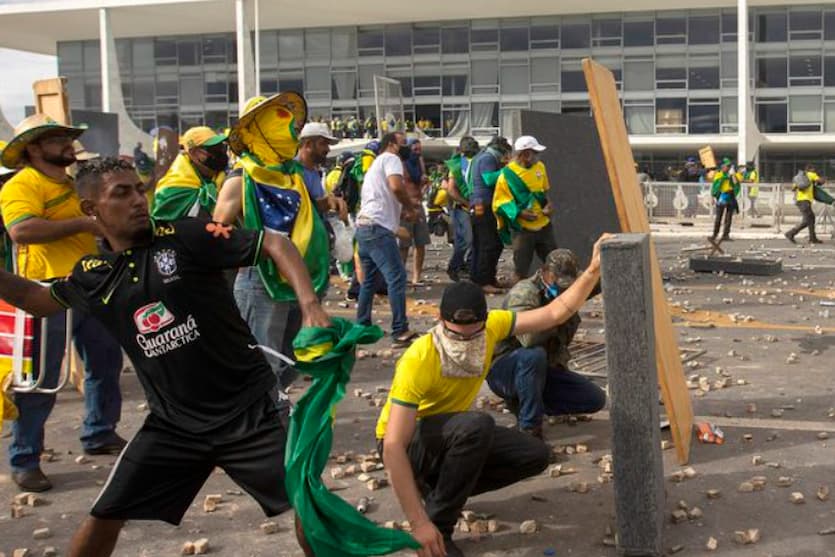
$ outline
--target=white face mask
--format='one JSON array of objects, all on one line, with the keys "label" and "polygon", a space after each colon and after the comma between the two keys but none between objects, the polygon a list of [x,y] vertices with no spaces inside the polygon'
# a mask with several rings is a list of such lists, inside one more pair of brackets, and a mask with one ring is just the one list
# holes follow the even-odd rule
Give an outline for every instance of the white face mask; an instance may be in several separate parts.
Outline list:
[{"label": "white face mask", "polygon": [[434,344],[441,361],[441,371],[443,376],[453,378],[475,378],[483,375],[487,349],[487,341],[484,328],[475,335],[466,340],[455,340],[444,333],[444,325],[440,321],[431,331]]}]

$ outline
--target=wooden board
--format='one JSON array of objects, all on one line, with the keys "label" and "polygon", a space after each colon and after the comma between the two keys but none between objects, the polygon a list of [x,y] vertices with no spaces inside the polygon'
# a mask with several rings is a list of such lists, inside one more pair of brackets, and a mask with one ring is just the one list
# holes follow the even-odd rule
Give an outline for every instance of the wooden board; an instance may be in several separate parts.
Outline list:
[{"label": "wooden board", "polygon": [[[540,154],[540,160],[545,164],[551,186],[548,192],[548,197],[554,211],[551,221],[558,247],[571,249],[577,256],[583,267],[589,262],[594,241],[604,232],[612,232],[619,223],[596,127],[593,118],[588,114],[562,114],[523,110],[520,115],[521,128],[526,135],[533,135],[539,142],[548,148]],[[538,267],[542,262],[536,261],[533,266]]]},{"label": "wooden board", "polygon": [[706,169],[716,168],[717,167],[715,155],[713,150],[711,146],[705,146],[699,150],[699,154],[701,163]]},{"label": "wooden board", "polygon": [[42,113],[51,116],[56,122],[67,125],[72,124],[68,97],[66,89],[66,83],[67,79],[63,77],[53,78],[35,81],[33,84],[33,89],[36,113]]},{"label": "wooden board", "polygon": [[[634,160],[613,75],[608,69],[590,59],[584,59],[582,64],[595,120],[622,231],[629,232],[649,233],[650,229],[642,193],[635,177]],[[653,284],[653,305],[654,309],[656,357],[661,390],[679,462],[683,464],[688,461],[693,424],[693,411],[680,359],[676,332],[673,327],[663,287],[660,268],[654,245],[651,245],[650,255]]]}]

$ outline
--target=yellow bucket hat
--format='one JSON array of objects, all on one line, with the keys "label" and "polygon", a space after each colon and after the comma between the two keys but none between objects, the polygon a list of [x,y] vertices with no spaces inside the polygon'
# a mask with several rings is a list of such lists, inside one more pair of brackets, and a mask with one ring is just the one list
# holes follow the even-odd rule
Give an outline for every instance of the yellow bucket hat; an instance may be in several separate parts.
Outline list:
[{"label": "yellow bucket hat", "polygon": [[25,146],[36,140],[45,133],[56,131],[63,131],[74,139],[78,138],[87,129],[84,125],[77,127],[62,125],[46,114],[36,114],[26,118],[15,127],[14,131],[15,135],[7,144],[0,155],[0,164],[8,168],[17,168],[22,162]]},{"label": "yellow bucket hat", "polygon": [[307,116],[307,105],[303,95],[293,91],[286,91],[270,97],[256,96],[247,101],[238,121],[230,131],[228,140],[231,150],[240,156],[248,148],[241,134],[246,135],[245,130],[259,114],[271,107],[281,107],[288,111],[293,116],[295,132],[298,134],[306,122]]}]

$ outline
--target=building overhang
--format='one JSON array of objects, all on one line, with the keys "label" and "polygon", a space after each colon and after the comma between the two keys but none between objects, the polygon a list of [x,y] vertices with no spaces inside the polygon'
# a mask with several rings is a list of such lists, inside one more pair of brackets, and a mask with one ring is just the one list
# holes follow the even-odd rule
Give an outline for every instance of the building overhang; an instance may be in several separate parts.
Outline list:
[{"label": "building overhang", "polygon": [[[114,36],[118,38],[232,32],[235,26],[235,0],[57,0],[22,1],[0,4],[0,47],[55,55],[57,41],[98,39],[98,8],[110,8]],[[265,29],[297,28],[481,19],[560,15],[692,9],[692,0],[632,0],[626,7],[621,0],[562,0],[558,3],[550,0],[515,0],[510,6],[506,0],[466,0],[462,2],[449,2],[445,0],[423,0],[419,2],[400,2],[388,5],[386,10],[377,0],[342,0],[314,10],[305,2],[290,3],[260,0],[260,28]],[[705,0],[699,3],[699,8],[735,8],[737,0]],[[786,5],[788,0],[749,0],[749,7]],[[835,4],[835,0],[823,1]]]}]

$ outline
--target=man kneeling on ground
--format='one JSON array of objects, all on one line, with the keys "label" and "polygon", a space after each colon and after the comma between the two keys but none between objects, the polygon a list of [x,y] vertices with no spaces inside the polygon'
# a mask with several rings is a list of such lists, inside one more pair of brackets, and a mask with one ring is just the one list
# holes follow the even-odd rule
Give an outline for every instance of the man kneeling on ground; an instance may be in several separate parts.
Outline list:
[{"label": "man kneeling on ground", "polygon": [[[539,333],[517,334],[502,342],[497,348],[493,364],[487,377],[488,384],[493,392],[504,399],[506,404],[517,417],[519,429],[541,438],[543,415],[589,414],[602,410],[607,399],[603,390],[585,377],[567,368],[571,356],[568,348],[581,323],[578,304],[572,316],[560,325]],[[503,305],[506,310],[522,312],[545,306],[571,287],[578,275],[578,264],[576,255],[568,249],[556,249],[549,253],[544,264],[532,277],[520,281],[510,290]],[[597,285],[591,293],[592,297],[600,292]]]},{"label": "man kneeling on ground", "polygon": [[432,331],[413,343],[398,362],[388,399],[377,424],[376,436],[393,488],[412,527],[412,534],[422,546],[420,557],[463,556],[451,539],[459,514],[470,496],[504,487],[541,472],[549,462],[549,448],[542,440],[514,429],[497,426],[490,414],[468,411],[490,368],[497,344],[510,336],[538,333],[550,330],[568,321],[599,282],[600,246],[605,234],[595,245],[591,264],[572,286],[549,304],[532,310],[516,313],[506,310],[488,311],[482,288],[471,282],[462,281],[449,286],[444,292],[441,303],[441,321]]},{"label": "man kneeling on ground", "polygon": [[[177,525],[216,466],[256,499],[266,514],[275,515],[291,508],[284,487],[284,452],[287,433],[276,404],[276,378],[252,334],[241,317],[222,270],[253,265],[263,257],[271,258],[298,296],[305,326],[328,326],[331,322],[320,306],[301,256],[285,236],[243,230],[195,219],[151,221],[144,186],[132,165],[110,157],[81,167],[76,181],[83,211],[101,225],[109,251],[80,259],[70,277],[46,287],[0,270],[0,297],[36,316],[49,315],[70,307],[91,314],[112,332],[130,357],[149,403],[150,415],[123,451],[88,517],[75,535],[68,554],[72,557],[111,556],[124,521],[156,519]],[[300,543],[305,543],[296,522]]]}]

